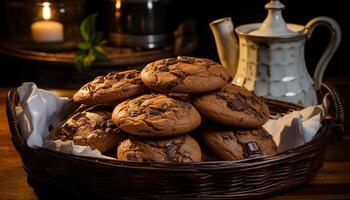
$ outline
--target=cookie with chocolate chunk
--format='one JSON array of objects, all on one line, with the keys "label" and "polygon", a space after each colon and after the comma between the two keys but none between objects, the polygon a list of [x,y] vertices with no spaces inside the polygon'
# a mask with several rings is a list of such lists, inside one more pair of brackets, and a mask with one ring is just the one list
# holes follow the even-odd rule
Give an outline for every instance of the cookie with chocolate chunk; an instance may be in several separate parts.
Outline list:
[{"label": "cookie with chocolate chunk", "polygon": [[191,137],[187,135],[177,137],[173,138],[145,138],[133,137],[123,141],[118,147],[117,152],[117,159],[122,160],[128,161],[149,162],[195,162],[201,160],[201,150],[199,144]]},{"label": "cookie with chocolate chunk", "polygon": [[48,138],[50,140],[61,140],[63,141],[72,140],[76,145],[89,146],[93,149],[98,149],[102,154],[109,150],[118,143],[119,139],[119,128],[112,122],[111,117],[111,112],[109,107],[103,106],[94,106],[84,111],[76,113],[71,117],[66,120],[61,126],[52,130]]},{"label": "cookie with chocolate chunk", "polygon": [[148,64],[141,72],[141,78],[145,85],[157,91],[168,93],[174,92],[175,93],[200,93],[212,91],[220,88],[230,80],[230,76],[226,68],[220,64],[208,59],[178,56],[180,57],[159,60]]},{"label": "cookie with chocolate chunk", "polygon": [[252,92],[242,87],[237,86],[232,84],[227,84],[219,90],[215,91],[211,93],[202,95],[197,97],[193,100],[193,104],[200,113],[204,116],[212,120],[226,125],[244,128],[257,128],[261,126],[268,120],[269,114],[269,110],[267,106],[262,99],[258,97]]},{"label": "cookie with chocolate chunk", "polygon": [[112,117],[113,122],[121,129],[126,132],[134,135],[145,136],[154,136],[152,137],[179,135],[191,131],[200,125],[201,117],[197,110],[189,103],[178,99],[174,99],[162,94],[146,94],[133,99],[127,100],[116,106],[113,112]]},{"label": "cookie with chocolate chunk", "polygon": [[104,76],[98,76],[92,81],[86,84],[73,96],[73,100],[79,104],[92,105],[102,104],[113,105],[115,106],[117,102],[119,102],[128,98],[145,92],[145,88],[141,80],[140,75],[140,71],[134,70],[129,70],[127,71],[120,71],[122,72],[115,71],[111,72]]},{"label": "cookie with chocolate chunk", "polygon": [[208,145],[211,150],[221,158],[225,160],[237,160],[265,155],[274,155],[277,149],[276,145],[272,137],[264,128],[254,129],[240,129],[226,126],[213,125],[203,129],[201,133],[204,141]]}]

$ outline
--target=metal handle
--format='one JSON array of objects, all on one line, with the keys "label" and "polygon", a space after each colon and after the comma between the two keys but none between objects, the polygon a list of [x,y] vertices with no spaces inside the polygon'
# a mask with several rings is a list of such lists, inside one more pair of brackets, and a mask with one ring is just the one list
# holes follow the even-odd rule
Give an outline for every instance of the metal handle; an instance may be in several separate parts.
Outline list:
[{"label": "metal handle", "polygon": [[324,72],[330,60],[337,49],[341,40],[341,30],[338,24],[334,19],[327,17],[317,17],[309,21],[306,25],[306,31],[308,31],[308,38],[310,38],[314,30],[317,26],[325,26],[329,29],[331,34],[331,38],[327,47],[323,53],[317,65],[314,75],[314,80],[315,88],[316,90],[320,90],[322,83]]}]

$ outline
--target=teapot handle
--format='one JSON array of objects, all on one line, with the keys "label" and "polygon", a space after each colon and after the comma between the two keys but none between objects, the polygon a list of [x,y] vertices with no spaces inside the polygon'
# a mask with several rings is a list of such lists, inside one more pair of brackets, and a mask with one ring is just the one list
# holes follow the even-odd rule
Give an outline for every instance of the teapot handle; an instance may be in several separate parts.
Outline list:
[{"label": "teapot handle", "polygon": [[329,17],[325,17],[323,16],[321,17],[317,17],[313,19],[306,24],[306,30],[308,33],[308,38],[310,38],[311,37],[314,30],[317,26],[326,26],[329,30],[331,34],[331,37],[328,45],[320,58],[314,73],[314,80],[315,88],[316,90],[320,90],[322,83],[324,72],[330,60],[334,54],[338,47],[341,40],[341,30],[338,23],[333,19]]}]

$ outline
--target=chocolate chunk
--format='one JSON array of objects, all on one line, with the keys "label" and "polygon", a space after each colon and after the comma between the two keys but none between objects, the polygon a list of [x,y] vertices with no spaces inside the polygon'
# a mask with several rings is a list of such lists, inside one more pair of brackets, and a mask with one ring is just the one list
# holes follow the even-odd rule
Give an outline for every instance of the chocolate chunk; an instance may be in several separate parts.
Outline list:
[{"label": "chocolate chunk", "polygon": [[171,142],[165,145],[166,151],[166,152],[168,155],[176,153],[178,146],[177,148],[177,144],[176,146],[173,142]]},{"label": "chocolate chunk", "polygon": [[62,132],[68,136],[69,136],[73,135],[76,131],[76,127],[69,126],[68,124],[64,124],[62,128],[61,127]]},{"label": "chocolate chunk", "polygon": [[239,93],[238,92],[233,95],[241,102],[244,103],[246,101],[244,97]]},{"label": "chocolate chunk", "polygon": [[168,107],[166,104],[162,104],[160,107],[160,108],[163,112],[167,111]]},{"label": "chocolate chunk", "polygon": [[242,111],[244,107],[244,106],[240,101],[236,100],[232,100],[228,102],[227,101],[227,106],[231,109],[237,111]]},{"label": "chocolate chunk", "polygon": [[183,80],[189,75],[187,73],[180,71],[174,71],[170,73],[176,76],[176,77],[182,80]]},{"label": "chocolate chunk", "polygon": [[245,130],[235,130],[236,134],[241,135],[243,135],[249,133],[249,131]]},{"label": "chocolate chunk", "polygon": [[72,117],[72,120],[77,121],[84,115],[80,112],[76,114]]},{"label": "chocolate chunk", "polygon": [[147,126],[156,131],[160,131],[162,130],[158,128],[153,125],[152,123],[145,120],[144,121],[147,125]]},{"label": "chocolate chunk", "polygon": [[134,111],[131,112],[130,115],[132,117],[138,116],[140,114],[139,111],[134,110]]},{"label": "chocolate chunk", "polygon": [[177,80],[172,82],[171,82],[167,85],[167,89],[169,90],[175,87],[179,84],[179,81]]},{"label": "chocolate chunk", "polygon": [[154,108],[148,110],[148,112],[149,115],[158,115],[162,113],[160,110],[156,109],[152,109]]},{"label": "chocolate chunk", "polygon": [[110,119],[108,120],[107,121],[107,127],[109,128],[113,128],[113,129],[118,127],[113,123],[114,122]]},{"label": "chocolate chunk", "polygon": [[135,78],[137,76],[133,73],[128,73],[130,74],[127,74],[126,78],[129,79]]},{"label": "chocolate chunk", "polygon": [[177,161],[176,154],[178,147],[177,145],[172,142],[169,143],[164,146],[166,150],[166,152],[165,152],[167,155],[166,159],[169,161]]},{"label": "chocolate chunk", "polygon": [[[212,63],[206,63],[202,65],[204,67],[208,69],[212,66]],[[221,76],[222,76],[222,75],[221,74]]]},{"label": "chocolate chunk", "polygon": [[170,70],[169,69],[167,65],[163,65],[158,67],[155,69],[158,71],[166,72]]},{"label": "chocolate chunk", "polygon": [[124,78],[124,74],[121,74],[117,72],[112,76],[112,79],[115,79],[119,81],[120,80]]},{"label": "chocolate chunk", "polygon": [[124,87],[122,89],[123,92],[128,92],[130,90],[128,88]]},{"label": "chocolate chunk", "polygon": [[258,118],[264,118],[261,113],[252,108],[250,108],[246,110],[246,112],[253,115]]},{"label": "chocolate chunk", "polygon": [[253,105],[260,105],[263,100],[258,97],[254,95],[252,95],[252,97],[251,101]]},{"label": "chocolate chunk", "polygon": [[254,141],[249,141],[251,142],[243,143],[242,146],[244,150],[245,156],[246,158],[259,156],[262,155],[262,151],[258,143]]},{"label": "chocolate chunk", "polygon": [[230,136],[226,135],[222,135],[223,140],[230,140],[232,138]]},{"label": "chocolate chunk", "polygon": [[261,139],[269,139],[273,137],[267,132],[268,131],[263,130],[259,133],[261,134],[258,134]]},{"label": "chocolate chunk", "polygon": [[181,106],[186,109],[191,109],[191,105],[187,102],[183,101],[179,101]]},{"label": "chocolate chunk", "polygon": [[147,99],[145,98],[141,98],[134,101],[134,103],[138,106],[139,106]]},{"label": "chocolate chunk", "polygon": [[95,123],[91,124],[91,126],[93,130],[100,129],[102,130],[107,128],[107,122],[105,121],[96,121]]}]

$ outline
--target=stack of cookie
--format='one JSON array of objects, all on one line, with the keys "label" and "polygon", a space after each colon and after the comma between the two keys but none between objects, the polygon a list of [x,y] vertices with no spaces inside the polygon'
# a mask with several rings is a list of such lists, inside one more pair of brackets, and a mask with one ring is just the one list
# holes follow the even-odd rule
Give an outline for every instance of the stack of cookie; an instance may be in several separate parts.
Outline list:
[{"label": "stack of cookie", "polygon": [[117,159],[130,161],[149,162],[186,162],[203,161],[208,156],[202,154],[207,147],[221,160],[234,160],[263,155],[273,155],[276,151],[276,146],[272,138],[261,126],[268,120],[269,110],[265,103],[251,92],[243,88],[230,84],[230,75],[223,66],[211,60],[191,57],[179,57],[159,60],[148,64],[141,72],[134,70],[119,72],[112,72],[105,76],[100,76],[85,85],[74,95],[73,100],[82,106],[77,112],[52,131],[49,139],[73,140],[78,145],[88,145],[105,153],[116,147],[117,151]]}]

